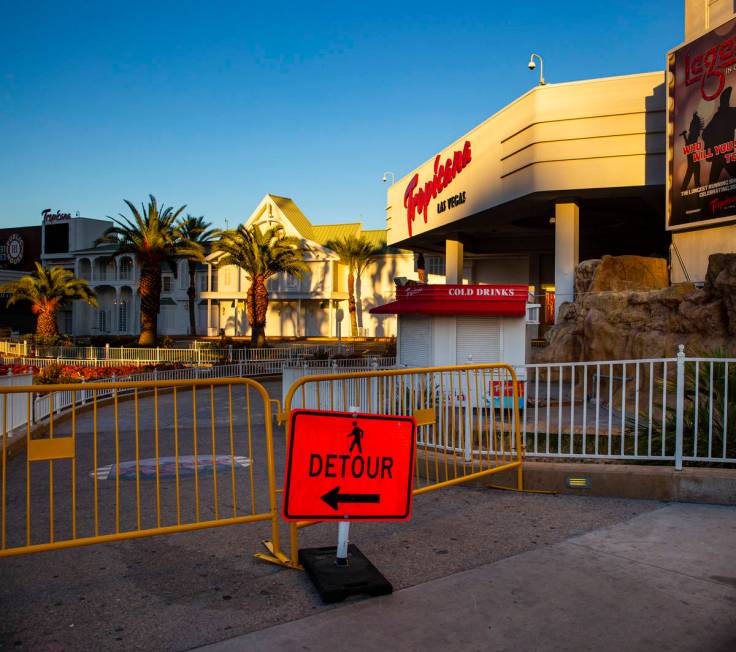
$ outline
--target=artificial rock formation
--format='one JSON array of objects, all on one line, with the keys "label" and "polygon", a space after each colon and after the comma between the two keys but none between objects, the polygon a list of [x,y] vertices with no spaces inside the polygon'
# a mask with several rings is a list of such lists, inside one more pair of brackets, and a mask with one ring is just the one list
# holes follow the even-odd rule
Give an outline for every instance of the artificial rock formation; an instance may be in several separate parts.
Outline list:
[{"label": "artificial rock formation", "polygon": [[633,256],[605,257],[601,260],[582,261],[575,273],[575,302],[560,305],[558,323],[547,333],[548,347],[538,350],[537,360],[542,362],[638,359],[675,356],[678,344],[684,344],[689,355],[706,354],[719,351],[736,357],[736,254],[715,254],[710,257],[705,286],[700,290],[691,283],[668,285],[666,260]]}]

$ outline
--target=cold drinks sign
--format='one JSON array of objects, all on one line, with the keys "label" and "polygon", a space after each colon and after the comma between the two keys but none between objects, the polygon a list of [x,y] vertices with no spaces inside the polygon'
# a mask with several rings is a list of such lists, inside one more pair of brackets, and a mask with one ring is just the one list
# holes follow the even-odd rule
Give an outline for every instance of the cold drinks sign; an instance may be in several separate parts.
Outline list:
[{"label": "cold drinks sign", "polygon": [[415,444],[415,421],[410,417],[303,410],[294,410],[291,414],[291,426],[282,514],[286,520],[405,520],[410,518]]}]

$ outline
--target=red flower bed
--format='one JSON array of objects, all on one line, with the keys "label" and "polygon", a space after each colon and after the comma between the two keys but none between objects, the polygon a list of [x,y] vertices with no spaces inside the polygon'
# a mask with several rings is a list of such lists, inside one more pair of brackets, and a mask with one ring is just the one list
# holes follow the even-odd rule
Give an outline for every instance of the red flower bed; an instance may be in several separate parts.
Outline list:
[{"label": "red flower bed", "polygon": [[31,373],[42,382],[86,382],[115,377],[121,379],[134,374],[147,373],[154,370],[165,371],[183,368],[182,363],[167,363],[142,366],[130,365],[111,366],[107,367],[79,365],[64,365],[54,364],[41,368],[31,365],[16,364],[12,365],[0,365],[0,376],[11,374],[15,375]]}]

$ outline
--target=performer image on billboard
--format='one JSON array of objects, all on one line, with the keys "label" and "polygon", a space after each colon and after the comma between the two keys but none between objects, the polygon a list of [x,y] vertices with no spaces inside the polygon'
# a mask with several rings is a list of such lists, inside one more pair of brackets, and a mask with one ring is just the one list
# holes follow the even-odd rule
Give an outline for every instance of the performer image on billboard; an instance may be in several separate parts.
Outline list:
[{"label": "performer image on billboard", "polygon": [[[695,187],[700,187],[700,161],[696,161],[693,153],[687,156],[687,170],[680,190],[686,190],[692,178],[694,177]],[[696,111],[693,115],[689,128],[689,133],[683,130],[680,135],[684,138],[686,145],[693,145],[697,142],[703,129],[703,121]]]},{"label": "performer image on billboard", "polygon": [[[705,147],[711,151],[716,152],[719,146],[729,141],[733,141],[736,128],[736,107],[730,107],[730,101],[732,87],[726,87],[720,95],[718,108],[710,121],[703,131],[703,140]],[[733,162],[726,164],[726,153],[714,156],[711,160],[709,183],[716,183],[720,178],[722,172],[725,168],[730,177],[734,177],[735,166]],[[728,154],[733,154],[732,148]]]}]

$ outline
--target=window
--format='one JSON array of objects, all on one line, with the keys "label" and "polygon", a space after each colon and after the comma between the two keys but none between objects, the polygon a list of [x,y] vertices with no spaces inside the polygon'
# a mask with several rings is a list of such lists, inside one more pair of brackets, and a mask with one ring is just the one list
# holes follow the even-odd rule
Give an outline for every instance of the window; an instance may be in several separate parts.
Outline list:
[{"label": "window", "polygon": [[275,275],[268,279],[267,284],[267,288],[269,292],[276,292],[280,290],[282,274],[280,273]]},{"label": "window", "polygon": [[120,280],[131,280],[132,272],[132,263],[130,258],[123,258],[120,262]]},{"label": "window", "polygon": [[206,292],[208,289],[207,278],[207,274],[203,273],[198,273],[197,278],[198,279],[197,286],[200,292]]},{"label": "window", "polygon": [[44,225],[44,253],[48,254],[67,253],[69,250],[69,223]]},{"label": "window", "polygon": [[127,302],[122,299],[118,305],[118,332],[126,332],[128,329],[128,313]]},{"label": "window", "polygon": [[300,279],[293,275],[287,274],[286,278],[287,280],[287,288],[291,289],[295,289],[299,288],[300,284]]},{"label": "window", "polygon": [[170,293],[172,290],[172,277],[168,275],[164,275],[162,278],[162,291],[165,293]]},{"label": "window", "polygon": [[444,256],[434,255],[425,256],[426,270],[428,274],[444,276],[446,272],[445,260]]},{"label": "window", "polygon": [[218,290],[218,269],[213,267],[212,272],[212,282],[211,291],[213,292],[217,292]]},{"label": "window", "polygon": [[98,330],[102,333],[107,332],[107,318],[106,311],[103,309],[98,311]]}]

